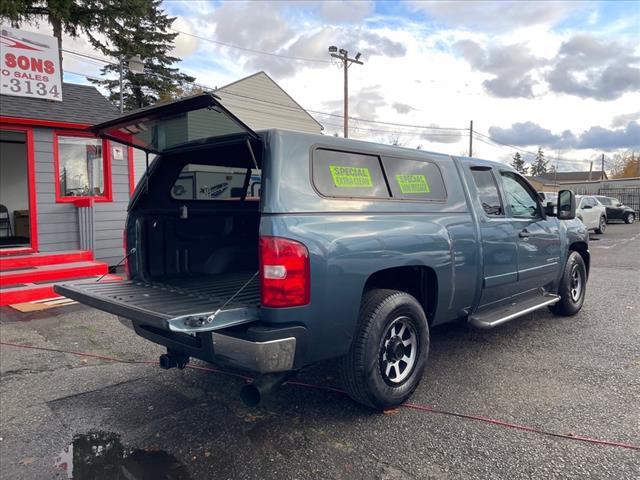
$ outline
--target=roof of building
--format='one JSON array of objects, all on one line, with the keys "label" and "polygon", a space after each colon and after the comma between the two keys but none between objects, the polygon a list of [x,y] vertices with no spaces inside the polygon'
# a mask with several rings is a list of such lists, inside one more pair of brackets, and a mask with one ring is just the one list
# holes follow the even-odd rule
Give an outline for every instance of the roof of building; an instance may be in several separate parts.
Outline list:
[{"label": "roof of building", "polygon": [[217,89],[214,93],[220,97],[223,105],[250,127],[255,130],[277,128],[300,131],[311,133],[319,133],[325,128],[269,76],[263,71],[258,72]]},{"label": "roof of building", "polygon": [[546,179],[546,181],[556,181],[560,182],[573,181],[594,181],[599,181],[608,178],[605,171],[604,173],[598,170],[599,171],[591,171],[555,172],[548,172],[540,176]]},{"label": "roof of building", "polygon": [[109,120],[119,115],[118,109],[113,105],[93,86],[68,83],[63,83],[62,88],[63,101],[56,101],[33,98],[4,95],[0,95],[0,115],[7,117],[15,117],[50,121],[89,124],[94,124]]},{"label": "roof of building", "polygon": [[554,185],[555,183],[553,180],[542,176],[525,176],[528,180],[538,182],[544,185]]}]

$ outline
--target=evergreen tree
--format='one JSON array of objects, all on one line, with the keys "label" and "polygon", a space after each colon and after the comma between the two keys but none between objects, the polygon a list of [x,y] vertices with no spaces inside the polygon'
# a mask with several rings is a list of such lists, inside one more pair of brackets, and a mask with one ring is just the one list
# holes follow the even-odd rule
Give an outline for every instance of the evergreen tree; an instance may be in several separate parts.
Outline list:
[{"label": "evergreen tree", "polygon": [[[174,65],[179,59],[170,55],[177,33],[170,30],[175,18],[167,15],[161,8],[161,0],[129,0],[136,4],[135,14],[119,19],[108,17],[101,26],[103,34],[110,40],[108,45],[101,44],[95,37],[90,36],[91,41],[104,55],[125,60],[136,55],[144,60],[144,74],[134,74],[126,68],[123,69],[123,89],[124,111],[152,105],[159,100],[176,98],[194,90],[190,85],[196,78],[180,72]],[[108,64],[102,68],[102,74],[113,76],[103,80],[90,80],[95,84],[102,86],[108,90],[109,94],[108,98],[115,104],[119,103],[120,88],[119,73],[119,64]]]},{"label": "evergreen tree", "polygon": [[549,162],[545,158],[544,153],[540,147],[539,147],[534,159],[533,163],[530,168],[530,174],[533,176],[540,176],[548,172],[547,166]]},{"label": "evergreen tree", "polygon": [[527,175],[529,167],[527,167],[519,152],[516,152],[513,157],[513,159],[511,163],[511,165],[516,171],[520,173],[520,174]]}]

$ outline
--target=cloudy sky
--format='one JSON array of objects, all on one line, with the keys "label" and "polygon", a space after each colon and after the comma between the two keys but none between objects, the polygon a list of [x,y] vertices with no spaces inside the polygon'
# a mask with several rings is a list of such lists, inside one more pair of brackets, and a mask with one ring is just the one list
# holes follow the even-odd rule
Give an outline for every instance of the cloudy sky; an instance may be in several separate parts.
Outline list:
[{"label": "cloudy sky", "polygon": [[[377,141],[397,137],[407,146],[460,155],[468,149],[468,131],[438,128],[468,129],[470,119],[479,135],[474,139],[474,156],[508,161],[515,150],[492,142],[489,138],[531,152],[541,146],[551,158],[560,156],[559,170],[588,169],[589,162],[604,153],[610,158],[617,150],[640,147],[640,5],[637,1],[501,2],[462,1],[346,2],[279,1],[273,3],[164,1],[165,10],[178,17],[173,27],[182,33],[176,42],[176,54],[182,58],[181,69],[195,76],[200,84],[218,87],[263,69],[307,109],[336,115],[314,114],[328,133],[341,132],[342,94],[342,72],[326,53],[329,44],[347,49],[351,55],[361,51],[364,65],[350,67],[350,114],[363,120],[351,120],[350,136]],[[69,55],[65,56],[65,70],[95,75],[99,66]],[[84,78],[67,72],[65,80],[80,82]],[[83,50],[82,40],[70,45]]]}]

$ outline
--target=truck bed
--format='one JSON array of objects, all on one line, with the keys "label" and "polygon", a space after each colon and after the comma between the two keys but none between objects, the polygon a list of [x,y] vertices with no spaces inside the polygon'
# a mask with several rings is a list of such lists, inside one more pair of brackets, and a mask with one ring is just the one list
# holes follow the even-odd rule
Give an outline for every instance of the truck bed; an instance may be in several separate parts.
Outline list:
[{"label": "truck bed", "polygon": [[[166,329],[181,331],[207,331],[256,320],[260,299],[259,281],[254,272],[235,272],[223,274],[145,282],[139,281],[125,281],[105,283],[83,282],[55,285],[56,292],[79,302],[113,314]],[[224,310],[215,316],[215,320],[204,328],[174,327],[190,317],[208,316],[224,306]],[[225,305],[228,300],[245,285],[234,299]]]}]

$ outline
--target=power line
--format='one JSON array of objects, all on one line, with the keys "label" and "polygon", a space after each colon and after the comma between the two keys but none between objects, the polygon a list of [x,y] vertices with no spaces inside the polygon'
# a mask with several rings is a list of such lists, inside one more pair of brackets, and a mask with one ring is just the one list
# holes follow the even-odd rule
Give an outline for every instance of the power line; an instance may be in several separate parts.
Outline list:
[{"label": "power line", "polygon": [[303,57],[264,51],[235,45],[194,34],[170,28],[174,32],[222,46],[252,53],[269,56],[288,59],[298,61],[319,63],[328,64],[332,63],[331,61],[322,59]]},{"label": "power line", "polygon": [[[445,127],[429,125],[422,125],[388,122],[351,116],[348,116],[350,120],[383,125],[430,130],[463,131],[467,131],[467,128],[451,127]],[[223,95],[229,95],[241,99],[246,99],[252,102],[258,102],[276,106],[292,111],[299,111],[298,107],[293,106],[228,91],[218,91]],[[62,51],[75,55],[92,60],[96,60],[113,65],[118,65],[118,62],[113,61],[103,58],[97,57],[66,49]],[[338,118],[343,118],[343,115],[327,112],[310,109],[305,109],[305,111],[319,115]],[[192,85],[208,90],[214,91],[218,90],[217,88],[195,82],[186,82]],[[163,78],[168,79],[170,78],[156,73],[148,73]],[[74,72],[68,72],[78,75],[84,75]]]}]

